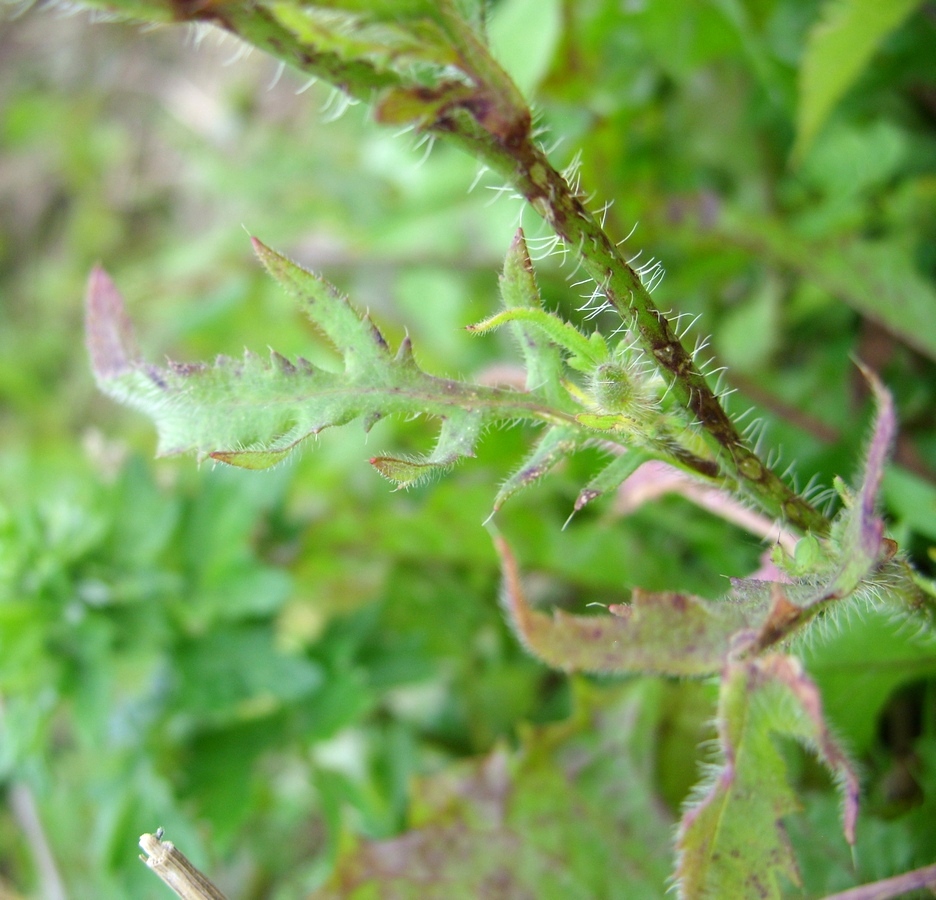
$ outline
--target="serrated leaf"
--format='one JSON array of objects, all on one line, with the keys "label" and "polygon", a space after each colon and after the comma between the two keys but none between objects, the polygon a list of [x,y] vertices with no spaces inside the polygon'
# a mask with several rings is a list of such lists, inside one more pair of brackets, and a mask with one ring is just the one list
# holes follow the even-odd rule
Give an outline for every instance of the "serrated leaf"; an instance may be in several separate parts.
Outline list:
[{"label": "serrated leaf", "polygon": [[[730,592],[717,603],[678,593],[649,593],[635,588],[630,604],[609,607],[611,615],[579,616],[556,611],[551,616],[533,609],[526,599],[515,559],[503,538],[495,537],[504,575],[504,601],[511,624],[524,645],[547,664],[567,671],[659,673],[673,675],[700,675],[719,671],[728,659],[745,653],[756,654],[789,636],[808,620],[825,604],[850,596],[872,579],[884,565],[890,592],[913,612],[931,611],[902,567],[890,563],[897,546],[883,538],[883,523],[876,511],[877,496],[895,427],[891,397],[872,373],[865,371],[880,405],[860,487],[834,524],[827,554],[816,557],[824,569],[787,583],[732,578]],[[578,498],[583,504],[591,498],[588,487]],[[603,474],[610,480],[619,472]]]},{"label": "serrated leaf", "polygon": [[713,603],[694,596],[670,592],[652,593],[634,589],[631,604],[611,606],[610,615],[578,616],[556,610],[550,615],[534,610],[526,598],[516,561],[506,541],[497,535],[494,541],[500,556],[504,581],[503,600],[510,623],[521,641],[529,651],[549,665],[562,670],[601,673],[635,673],[697,676],[720,671],[738,633],[759,629],[770,613],[770,600],[759,597],[748,603],[725,601]]},{"label": "serrated leaf", "polygon": [[799,652],[808,670],[818,685],[831,721],[854,753],[863,754],[870,750],[878,733],[881,711],[899,686],[936,675],[936,642],[931,632],[909,629],[888,610],[871,608],[848,620],[848,627],[836,630],[819,641],[807,641]]},{"label": "serrated leaf", "polygon": [[843,751],[831,736],[824,720],[819,692],[794,658],[777,655],[730,665],[724,674],[719,701],[718,730],[723,762],[704,794],[684,812],[677,843],[679,859],[676,876],[680,897],[690,900],[742,897],[780,898],[783,879],[799,883],[795,860],[781,820],[798,809],[798,802],[788,782],[783,756],[774,743],[773,734],[788,735],[812,750],[833,774],[839,784],[844,804],[844,836],[853,844],[859,789],[857,776]]},{"label": "serrated leaf", "polygon": [[867,450],[864,472],[856,495],[843,515],[839,569],[829,587],[838,597],[853,591],[877,564],[884,553],[892,557],[894,550],[884,546],[884,524],[877,510],[878,496],[896,430],[896,419],[891,395],[872,371],[859,363],[859,367],[872,389],[877,405],[874,429]]},{"label": "serrated leaf", "polygon": [[342,356],[347,374],[352,375],[361,369],[385,364],[389,348],[381,333],[367,318],[360,315],[350,306],[347,299],[334,286],[315,274],[300,267],[281,254],[267,247],[255,238],[251,238],[252,245],[258,257],[268,271],[290,295],[296,298],[311,321],[319,327]]},{"label": "serrated leaf", "polygon": [[522,394],[430,376],[417,366],[407,337],[394,356],[382,335],[366,315],[360,315],[332,285],[255,240],[253,245],[266,268],[294,296],[343,357],[342,373],[319,369],[301,358],[294,363],[274,352],[267,361],[247,351],[240,361],[220,356],[213,366],[170,363],[164,368],[149,365],[140,358],[122,299],[106,273],[96,268],[88,285],[86,326],[88,347],[97,384],[106,394],[149,415],[158,427],[160,455],[194,451],[200,456],[248,468],[266,468],[282,459],[308,436],[362,416],[367,428],[383,416],[395,414],[428,414],[442,418],[443,426],[435,452],[423,460],[413,460],[407,473],[399,463],[400,481],[411,482],[419,466],[447,466],[460,457],[471,455],[483,424],[492,419],[532,418],[553,423],[566,418]]},{"label": "serrated leaf", "polygon": [[833,107],[853,84],[885,38],[921,4],[924,0],[826,0],[817,23],[810,32],[799,75],[799,99],[797,113],[797,134],[793,154],[794,159],[801,160]]}]

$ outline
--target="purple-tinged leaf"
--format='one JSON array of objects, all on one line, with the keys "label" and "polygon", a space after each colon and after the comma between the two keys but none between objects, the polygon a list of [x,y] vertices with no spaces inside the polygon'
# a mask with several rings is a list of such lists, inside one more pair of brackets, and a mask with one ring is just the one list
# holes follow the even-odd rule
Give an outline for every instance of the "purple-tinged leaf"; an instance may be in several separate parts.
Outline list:
[{"label": "purple-tinged leaf", "polygon": [[548,615],[533,609],[526,598],[516,561],[506,541],[495,535],[495,543],[500,556],[504,581],[503,601],[512,627],[528,650],[549,665],[563,670],[603,673],[635,673],[697,676],[720,671],[739,634],[756,633],[769,613],[769,602],[760,601],[751,604],[727,601],[711,603],[695,596],[676,593],[648,593],[635,588],[630,604],[611,606],[610,615],[578,616],[556,611]]},{"label": "purple-tinged leaf", "polygon": [[380,474],[400,487],[411,487],[448,468],[465,456],[474,456],[474,447],[482,426],[482,416],[456,409],[444,419],[436,446],[432,453],[426,456],[414,458],[387,456],[372,457],[369,462]]},{"label": "purple-tinged leaf", "polygon": [[885,466],[888,461],[896,429],[896,420],[892,397],[872,370],[859,363],[860,370],[872,388],[878,406],[872,437],[868,447],[864,472],[857,496],[849,515],[843,540],[844,548],[847,552],[841,577],[848,583],[860,580],[866,570],[878,561],[882,554],[883,522],[876,509]]},{"label": "purple-tinged leaf", "polygon": [[[782,601],[791,607],[781,613],[776,609],[752,645],[752,649],[762,649],[789,633],[791,625],[812,615],[824,604],[850,596],[884,567],[889,565],[897,550],[897,544],[883,536],[884,524],[876,509],[879,491],[896,428],[896,421],[891,397],[874,373],[859,364],[875,395],[878,407],[860,484],[854,493],[843,488],[844,508],[833,524],[830,536],[817,543],[813,541],[808,551],[796,564],[801,568],[806,559],[813,559],[816,568],[782,587]],[[776,607],[777,595],[773,583],[732,579],[734,594],[755,603],[768,601]],[[891,565],[888,570],[897,579],[898,569]],[[785,621],[780,628],[780,615]]]},{"label": "purple-tinged leaf", "polygon": [[102,382],[124,375],[131,370],[140,360],[132,325],[122,297],[106,272],[99,266],[93,269],[88,282],[86,294],[86,341],[95,377]]},{"label": "purple-tinged leaf", "polygon": [[707,788],[685,811],[679,833],[677,879],[679,896],[688,900],[703,898],[758,897],[779,900],[784,879],[799,883],[798,869],[781,820],[800,808],[789,784],[784,759],[774,742],[774,733],[793,738],[814,752],[833,774],[843,795],[845,840],[854,844],[859,788],[857,776],[847,757],[830,734],[824,719],[818,690],[793,657],[774,655],[764,658],[728,664],[723,675],[717,721],[722,762]]},{"label": "purple-tinged leaf", "polygon": [[97,268],[90,277],[87,301],[87,341],[97,384],[106,394],[149,415],[157,425],[160,455],[191,451],[233,465],[254,469],[272,466],[290,453],[302,440],[325,429],[362,418],[367,429],[383,416],[426,414],[440,418],[443,424],[435,451],[425,458],[407,461],[386,457],[376,467],[398,482],[407,483],[472,454],[482,428],[487,422],[521,417],[555,424],[568,418],[526,394],[430,376],[417,366],[406,338],[395,355],[370,319],[354,310],[336,288],[254,239],[253,246],[266,268],[292,294],[342,355],[345,369],[340,373],[318,369],[302,358],[292,362],[274,351],[267,360],[247,352],[240,361],[220,356],[213,366],[170,362],[164,367],[150,366],[140,358],[121,296],[105,273]]}]

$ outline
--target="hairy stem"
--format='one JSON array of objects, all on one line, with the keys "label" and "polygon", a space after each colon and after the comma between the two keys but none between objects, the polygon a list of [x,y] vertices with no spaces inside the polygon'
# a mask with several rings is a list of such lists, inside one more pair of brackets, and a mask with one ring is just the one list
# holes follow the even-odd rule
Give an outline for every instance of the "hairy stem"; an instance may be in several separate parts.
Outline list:
[{"label": "hairy stem", "polygon": [[606,299],[638,335],[644,349],[670,381],[672,396],[693,415],[726,480],[730,481],[773,518],[787,522],[796,529],[826,534],[830,522],[788,486],[747,446],[664,314],[656,307],[646,286],[561,174],[552,165],[533,137],[530,110],[515,85],[448,0],[439,0],[432,16],[458,56],[458,66],[471,84],[443,81],[431,90],[406,82],[402,74],[366,59],[348,59],[305,42],[260,3],[226,0],[92,0],[91,4],[140,18],[158,21],[209,22],[239,36],[295,68],[327,81],[358,100],[373,101],[377,92],[403,87],[418,101],[424,95],[432,115],[419,121],[418,126],[461,147],[503,178],[523,196],[573,252]]},{"label": "hairy stem", "polygon": [[826,533],[829,524],[822,515],[796,494],[747,447],[716,396],[673,331],[672,325],[656,307],[636,271],[630,266],[558,172],[550,164],[540,149],[528,140],[515,151],[513,181],[515,186],[580,259],[584,269],[595,281],[608,301],[637,332],[644,348],[670,378],[672,394],[679,403],[691,412],[702,428],[704,436],[726,473],[735,479],[774,518],[786,520],[796,528]]}]

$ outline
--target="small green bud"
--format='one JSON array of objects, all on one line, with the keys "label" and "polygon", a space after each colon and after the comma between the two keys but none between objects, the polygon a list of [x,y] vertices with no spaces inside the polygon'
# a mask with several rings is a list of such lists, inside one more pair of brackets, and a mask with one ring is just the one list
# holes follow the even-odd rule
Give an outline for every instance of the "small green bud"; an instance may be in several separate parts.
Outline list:
[{"label": "small green bud", "polygon": [[807,534],[797,542],[794,552],[794,563],[798,574],[804,574],[815,572],[819,567],[822,557],[822,547],[817,537],[812,534]]},{"label": "small green bud", "polygon": [[592,400],[605,413],[634,415],[635,409],[644,407],[644,399],[639,385],[635,380],[632,372],[626,367],[618,363],[605,363],[593,369],[589,392]]}]

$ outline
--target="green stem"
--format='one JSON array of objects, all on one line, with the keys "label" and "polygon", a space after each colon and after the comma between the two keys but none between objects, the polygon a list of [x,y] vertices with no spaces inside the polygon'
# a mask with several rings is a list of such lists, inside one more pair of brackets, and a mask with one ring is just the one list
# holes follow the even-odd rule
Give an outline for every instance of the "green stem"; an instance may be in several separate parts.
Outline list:
[{"label": "green stem", "polygon": [[[528,111],[521,98],[512,114],[501,114],[505,120],[528,123],[521,136],[514,129],[507,140],[502,133],[488,132],[493,140],[485,141],[470,133],[467,144],[479,159],[511,183],[573,252],[609,302],[635,330],[643,346],[661,370],[670,376],[672,394],[702,427],[704,438],[727,473],[774,518],[785,520],[802,531],[829,532],[829,521],[812,506],[796,494],[749,449],[674,331],[670,322],[654,303],[646,286],[593,216],[533,140]],[[481,63],[480,58],[491,59],[485,47],[464,41],[471,50],[470,70],[481,71],[494,80],[486,84],[486,94],[510,98],[519,96],[516,88],[502,69]],[[432,129],[441,135],[452,135],[452,122],[441,118]]]},{"label": "green stem", "polygon": [[[672,396],[693,415],[727,479],[736,482],[764,511],[802,531],[829,532],[829,521],[785,484],[747,446],[676,334],[670,321],[656,306],[640,277],[533,140],[530,111],[515,85],[455,10],[450,0],[441,0],[434,16],[447,34],[474,89],[453,91],[449,103],[436,103],[434,119],[422,127],[459,146],[502,177],[521,194],[573,252],[609,302],[636,332],[645,350],[670,379]],[[347,59],[303,42],[261,4],[236,0],[90,0],[90,4],[153,21],[206,21],[226,29],[299,70],[326,80],[355,98],[370,102],[377,91],[407,85],[402,75],[362,59]]]},{"label": "green stem", "polygon": [[[511,153],[512,171],[500,170],[581,260],[582,266],[600,288],[607,300],[636,331],[644,348],[670,378],[672,395],[702,427],[704,437],[725,470],[773,517],[786,520],[799,530],[826,533],[830,524],[819,512],[797,495],[747,447],[716,396],[673,331],[672,324],[655,305],[639,276],[539,149],[529,139]],[[489,154],[488,160],[492,165],[502,163],[502,154]]]}]

